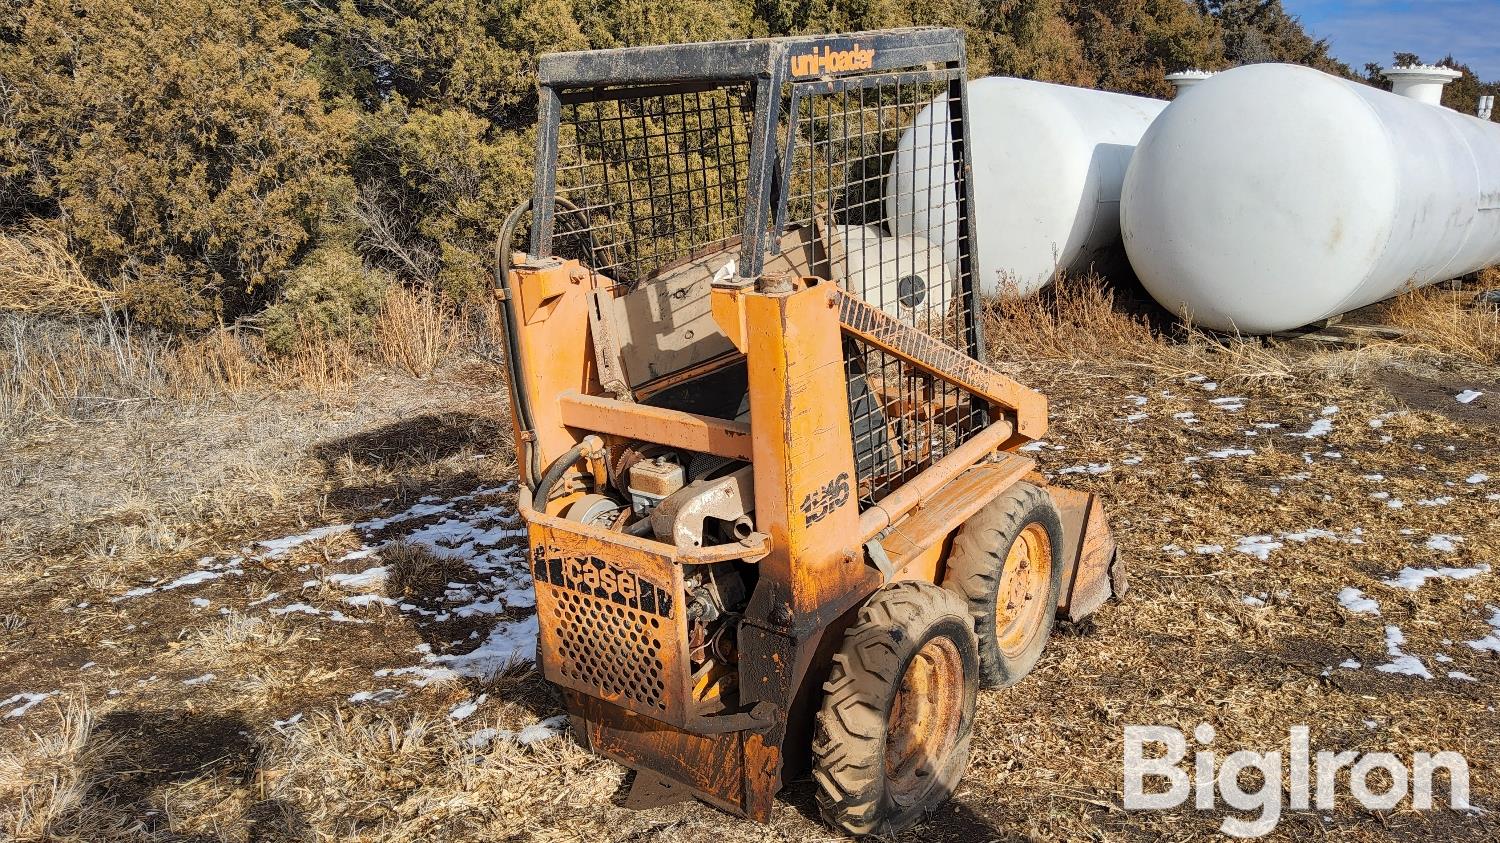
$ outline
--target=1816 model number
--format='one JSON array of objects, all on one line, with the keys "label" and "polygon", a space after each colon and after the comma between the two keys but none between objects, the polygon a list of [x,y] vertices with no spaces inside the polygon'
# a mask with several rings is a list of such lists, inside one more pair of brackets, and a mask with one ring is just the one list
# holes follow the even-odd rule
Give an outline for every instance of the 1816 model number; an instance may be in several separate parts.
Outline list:
[{"label": "1816 model number", "polygon": [[850,494],[849,475],[845,471],[822,487],[815,489],[804,497],[800,507],[806,519],[806,523],[810,525],[819,521],[848,502]]}]

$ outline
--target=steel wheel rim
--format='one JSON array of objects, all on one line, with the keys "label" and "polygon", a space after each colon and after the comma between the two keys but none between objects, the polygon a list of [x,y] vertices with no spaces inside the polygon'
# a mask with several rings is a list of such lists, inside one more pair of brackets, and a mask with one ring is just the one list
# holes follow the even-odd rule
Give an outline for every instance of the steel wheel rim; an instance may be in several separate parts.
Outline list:
[{"label": "steel wheel rim", "polygon": [[995,637],[1001,653],[1008,658],[1017,658],[1027,652],[1040,629],[1045,614],[1053,564],[1050,537],[1042,524],[1033,523],[1026,526],[1008,549],[995,599]]},{"label": "steel wheel rim", "polygon": [[901,679],[888,718],[884,766],[890,792],[896,801],[908,804],[934,782],[938,766],[950,756],[957,743],[963,712],[963,660],[955,643],[946,636],[938,636],[927,643],[911,661]]}]

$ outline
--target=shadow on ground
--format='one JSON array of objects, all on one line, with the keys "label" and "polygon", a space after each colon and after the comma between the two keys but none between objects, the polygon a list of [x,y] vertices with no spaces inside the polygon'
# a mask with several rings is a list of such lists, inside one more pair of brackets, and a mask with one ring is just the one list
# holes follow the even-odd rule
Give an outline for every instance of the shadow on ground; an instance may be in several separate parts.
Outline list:
[{"label": "shadow on ground", "polygon": [[[149,709],[115,711],[100,718],[88,737],[90,744],[110,746],[84,775],[89,789],[76,818],[84,829],[133,829],[148,838],[180,842],[221,840],[220,835],[206,831],[200,834],[173,833],[171,826],[244,824],[249,842],[276,843],[307,840],[311,830],[294,807],[277,799],[254,799],[259,784],[260,746],[251,728],[239,714],[200,714],[178,710]],[[216,804],[196,803],[180,798],[167,801],[169,789],[205,779],[220,801]],[[250,794],[238,800],[234,794]]]}]

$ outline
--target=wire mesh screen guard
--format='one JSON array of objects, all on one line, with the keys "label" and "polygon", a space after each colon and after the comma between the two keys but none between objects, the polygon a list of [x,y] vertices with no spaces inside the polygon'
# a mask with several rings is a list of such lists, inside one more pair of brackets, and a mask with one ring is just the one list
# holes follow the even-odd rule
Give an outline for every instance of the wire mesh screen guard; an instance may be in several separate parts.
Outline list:
[{"label": "wire mesh screen guard", "polygon": [[[946,121],[916,119],[923,110],[939,103],[944,113],[960,114],[960,108],[949,108],[959,70],[947,69],[794,83],[783,119],[782,193],[776,216],[778,230],[797,225],[818,227],[830,245],[830,274],[848,290],[891,316],[920,329],[952,347],[974,354],[974,342],[968,232],[960,201],[962,171],[954,167]],[[850,337],[844,344],[853,444],[862,505],[874,503],[954,449],[988,421],[983,405],[958,386],[927,374],[897,356]],[[897,162],[909,172],[921,169],[927,177],[901,187],[891,174]],[[914,207],[925,203],[931,216],[916,220]],[[915,190],[925,191],[926,203],[913,202]]]},{"label": "wire mesh screen guard", "polygon": [[578,206],[585,223],[561,238],[554,251],[585,259],[595,270],[625,285],[640,282],[661,268],[708,247],[729,242],[740,233],[746,197],[753,99],[749,82],[563,93],[557,152],[557,190]]},{"label": "wire mesh screen guard", "polygon": [[[599,272],[630,288],[693,256],[738,249],[748,202],[770,203],[774,222],[765,236],[772,251],[787,230],[816,230],[827,275],[883,311],[968,354],[979,354],[969,237],[962,169],[954,166],[948,133],[963,137],[956,104],[961,67],[948,67],[790,83],[781,92],[776,179],[768,196],[748,196],[755,82],[698,83],[560,92],[556,188],[580,209],[556,235],[553,252],[583,259]],[[983,404],[952,383],[928,375],[895,356],[850,337],[844,345],[854,448],[863,505],[873,503],[962,443],[988,420]],[[898,157],[907,171],[922,170],[923,178],[900,187],[890,173]],[[919,189],[928,202],[912,201]],[[917,116],[931,105],[927,120]],[[917,220],[918,204],[928,210]]]}]

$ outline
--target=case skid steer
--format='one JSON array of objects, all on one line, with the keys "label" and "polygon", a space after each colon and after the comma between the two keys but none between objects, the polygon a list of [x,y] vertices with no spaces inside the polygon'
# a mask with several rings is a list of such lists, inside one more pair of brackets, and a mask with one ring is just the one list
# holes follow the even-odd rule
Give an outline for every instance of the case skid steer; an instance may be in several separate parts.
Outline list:
[{"label": "case skid steer", "polygon": [[[1047,400],[985,364],[977,281],[962,34],[950,29],[903,30],[551,54],[540,58],[535,194],[504,221],[497,249],[497,284],[508,347],[506,357],[540,630],[539,666],[561,690],[578,740],[637,772],[627,802],[641,807],[691,797],[764,822],[783,783],[811,771],[825,819],[849,833],[891,833],[920,819],[948,797],[966,768],[978,690],[1015,684],[1036,664],[1057,614],[1078,620],[1125,585],[1101,506],[1090,494],[1047,486],[1018,447],[1045,434]],[[885,194],[885,175],[895,154],[924,156],[943,220],[911,220],[910,202]],[[901,139],[929,102],[946,106],[948,135]],[[513,238],[530,211],[530,247],[518,251]]]}]

